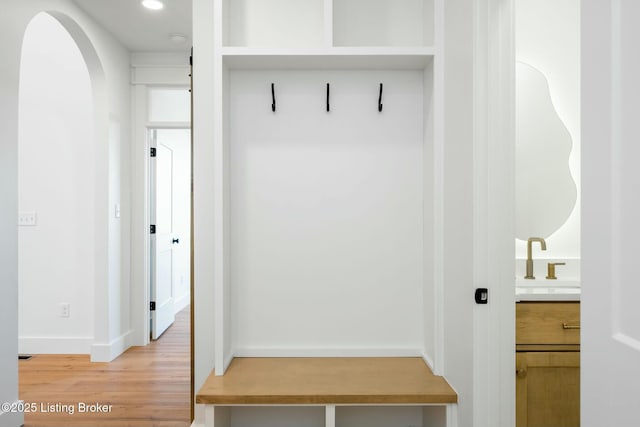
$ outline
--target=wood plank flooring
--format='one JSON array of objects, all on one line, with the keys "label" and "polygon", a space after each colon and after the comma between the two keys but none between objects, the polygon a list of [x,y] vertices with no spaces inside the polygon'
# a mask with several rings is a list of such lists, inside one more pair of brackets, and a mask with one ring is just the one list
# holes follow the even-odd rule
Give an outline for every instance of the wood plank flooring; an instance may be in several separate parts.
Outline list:
[{"label": "wood plank flooring", "polygon": [[[25,427],[89,426],[131,426],[186,427],[190,425],[190,312],[188,307],[176,316],[176,321],[163,335],[160,339],[144,347],[132,347],[111,363],[90,363],[88,355],[35,355],[29,360],[19,360],[19,397],[37,410],[31,413],[25,413]],[[81,412],[81,402],[90,405],[112,405],[109,412]]]}]

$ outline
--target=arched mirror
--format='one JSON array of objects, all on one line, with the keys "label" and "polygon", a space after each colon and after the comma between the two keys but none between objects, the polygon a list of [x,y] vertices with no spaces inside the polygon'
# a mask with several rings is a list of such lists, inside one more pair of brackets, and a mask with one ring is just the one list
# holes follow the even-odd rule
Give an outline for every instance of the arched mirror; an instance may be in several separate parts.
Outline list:
[{"label": "arched mirror", "polygon": [[519,61],[516,65],[516,173],[516,238],[525,240],[533,236],[547,238],[556,231],[566,222],[575,206],[577,198],[577,188],[569,167],[569,158],[572,148],[572,140],[571,135],[558,115],[554,106],[546,77],[538,69]]}]

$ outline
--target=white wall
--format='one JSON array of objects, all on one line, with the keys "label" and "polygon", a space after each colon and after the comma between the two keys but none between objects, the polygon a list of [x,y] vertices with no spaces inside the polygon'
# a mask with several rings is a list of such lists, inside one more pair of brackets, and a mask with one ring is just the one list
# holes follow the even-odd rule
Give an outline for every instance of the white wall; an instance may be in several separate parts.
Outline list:
[{"label": "white wall", "polygon": [[212,123],[213,114],[213,70],[214,30],[211,24],[214,20],[213,13],[213,2],[209,0],[193,0],[193,11],[194,69],[193,78],[193,133],[194,145],[193,149],[194,201],[194,293],[193,298],[196,303],[194,307],[194,388],[197,392],[213,369],[214,365],[214,329],[213,252],[213,225],[211,220],[214,210],[213,195],[210,189],[213,188],[213,150],[212,137],[214,133]]},{"label": "white wall", "polygon": [[[423,71],[339,70],[297,70],[259,71],[232,70],[229,79],[229,183],[230,258],[232,347],[236,357],[262,354],[365,355],[421,355],[423,348],[422,302],[423,288],[423,79]],[[384,82],[387,109],[380,115],[374,102],[379,82]],[[270,108],[269,87],[265,82],[276,82],[278,108],[275,115]],[[331,82],[331,113],[327,113],[324,108],[325,82]]]},{"label": "white wall", "polygon": [[[14,402],[18,400],[18,310],[18,236],[17,223],[18,201],[17,193],[18,183],[17,161],[18,157],[18,106],[19,64],[21,52],[21,39],[28,17],[23,13],[13,14],[18,11],[17,3],[23,3],[16,0],[15,4],[3,4],[3,12],[0,16],[0,48],[3,58],[0,68],[0,140],[0,221],[0,233],[3,237],[3,243],[0,247],[0,279],[3,294],[0,300],[0,343],[0,402]],[[22,424],[23,416],[15,413],[7,413],[0,411],[0,427],[16,427]]]},{"label": "white wall", "polygon": [[[96,166],[96,210],[101,213],[96,219],[101,223],[96,228],[96,237],[99,243],[96,254],[96,288],[105,290],[95,298],[95,338],[100,343],[109,344],[119,331],[109,331],[108,319],[115,309],[110,312],[106,302],[108,265],[107,250],[108,245],[107,202],[108,175],[107,154],[108,118],[110,114],[127,130],[129,117],[128,57],[124,48],[68,0],[35,0],[27,2],[19,0],[4,0],[0,17],[0,51],[4,54],[0,71],[0,133],[1,167],[0,192],[3,201],[0,211],[0,225],[4,241],[0,254],[3,295],[0,305],[3,326],[0,330],[0,339],[3,343],[0,353],[0,401],[12,401],[17,399],[17,392],[18,280],[17,198],[18,102],[19,76],[22,39],[29,21],[39,12],[45,10],[49,11],[62,21],[78,43],[92,72],[102,70],[92,83],[102,102],[97,102],[95,112],[97,157],[104,160]],[[121,286],[127,288],[128,266],[126,249],[128,238],[128,219],[123,218],[122,237],[124,244]],[[125,153],[122,157],[123,212],[128,208],[127,183],[128,160]],[[0,418],[0,425],[20,425],[20,419],[3,414]]]},{"label": "white wall", "polygon": [[[569,166],[577,188],[578,196],[574,210],[563,226],[547,239],[547,251],[541,255],[545,258],[580,258],[580,207],[581,203],[580,192],[580,149],[581,145],[580,122],[580,0],[515,0],[515,11],[516,60],[531,65],[544,74],[548,81],[553,104],[558,114],[571,135],[573,146],[569,161]],[[516,240],[516,258],[526,258],[526,241]]]},{"label": "white wall", "polygon": [[[37,212],[37,225],[19,227],[19,352],[24,353],[89,353],[93,337],[93,306],[95,275],[93,252],[95,244],[95,210],[93,178],[95,156],[92,88],[87,67],[77,46],[69,34],[55,18],[42,12],[31,21],[24,38],[20,76],[19,133],[19,210]],[[59,312],[61,302],[70,304],[70,316],[62,319]]]}]

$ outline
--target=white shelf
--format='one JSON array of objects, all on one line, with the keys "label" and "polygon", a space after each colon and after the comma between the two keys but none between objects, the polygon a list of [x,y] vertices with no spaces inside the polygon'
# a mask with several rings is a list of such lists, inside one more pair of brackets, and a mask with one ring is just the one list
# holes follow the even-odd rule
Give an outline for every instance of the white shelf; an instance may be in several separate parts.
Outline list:
[{"label": "white shelf", "polygon": [[393,47],[416,46],[428,46],[433,44],[435,15],[434,0],[223,0],[221,12],[223,25],[222,30],[222,46],[233,47],[306,47],[355,46],[382,46]]},{"label": "white shelf", "polygon": [[434,47],[410,47],[400,48],[378,47],[355,48],[351,47],[335,48],[293,49],[234,48],[227,47],[222,49],[222,55],[225,66],[230,69],[395,69],[399,70],[410,69],[425,69],[431,62],[436,53]]},{"label": "white shelf", "polygon": [[433,0],[333,0],[332,26],[333,30],[332,38],[334,46],[407,46],[418,45],[425,46],[433,43],[434,25],[434,9]]},{"label": "white shelf", "polygon": [[325,42],[324,7],[324,0],[224,0],[222,12],[223,16],[223,46],[252,46],[256,47],[285,46],[292,47],[323,46]]}]

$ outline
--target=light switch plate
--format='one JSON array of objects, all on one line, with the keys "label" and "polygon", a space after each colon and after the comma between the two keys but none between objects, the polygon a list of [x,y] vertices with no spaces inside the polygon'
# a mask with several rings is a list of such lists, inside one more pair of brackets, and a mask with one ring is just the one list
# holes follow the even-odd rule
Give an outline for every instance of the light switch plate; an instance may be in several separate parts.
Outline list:
[{"label": "light switch plate", "polygon": [[36,226],[37,224],[37,215],[35,211],[21,211],[18,215],[18,225],[21,226]]}]

